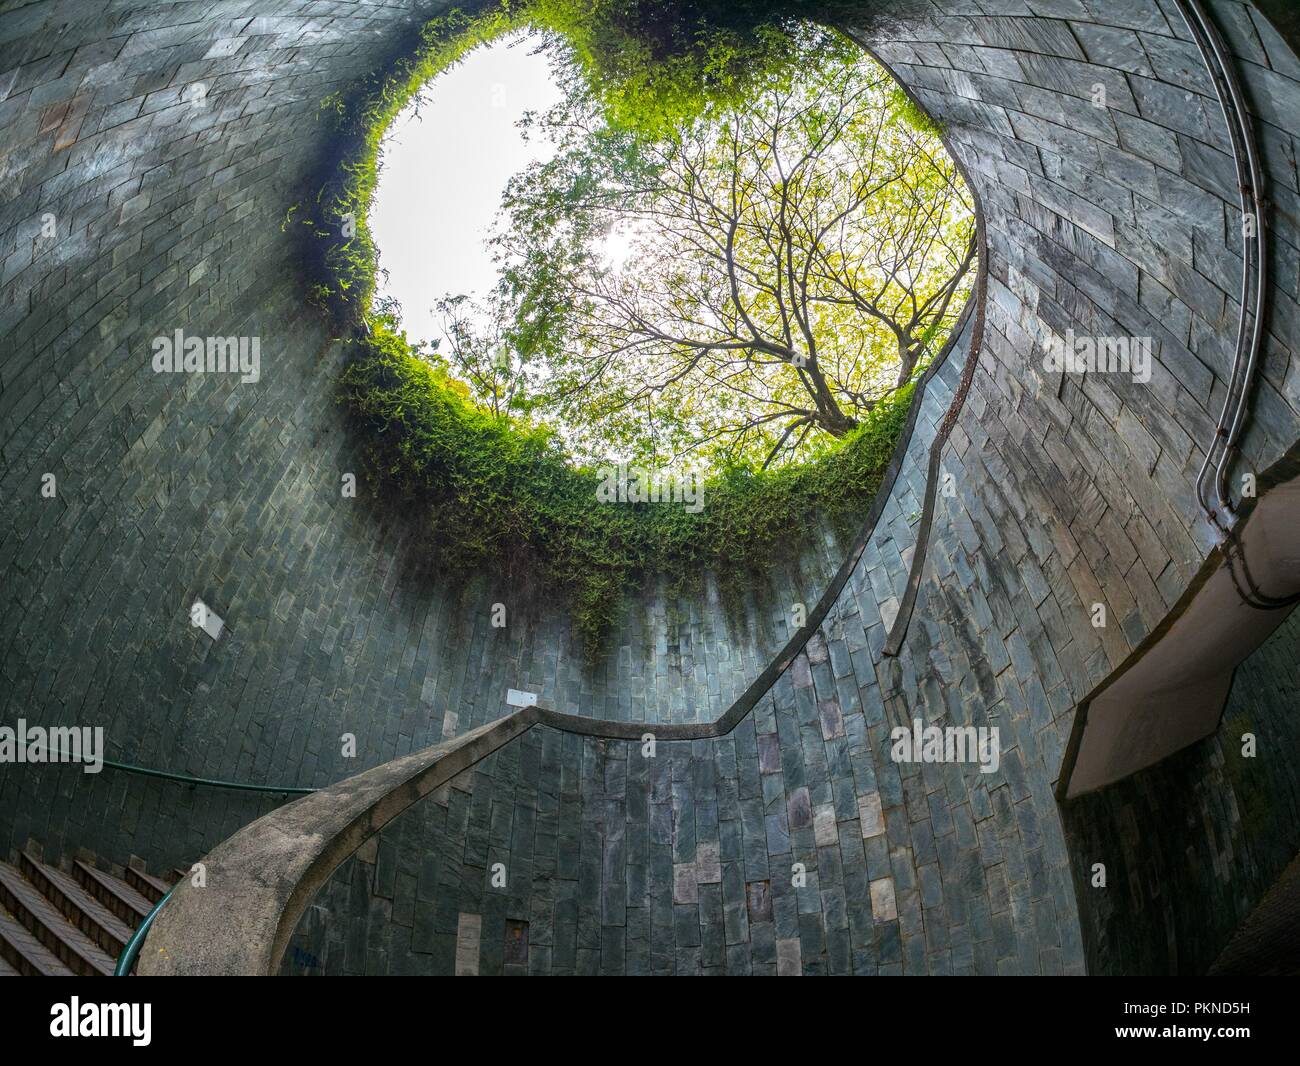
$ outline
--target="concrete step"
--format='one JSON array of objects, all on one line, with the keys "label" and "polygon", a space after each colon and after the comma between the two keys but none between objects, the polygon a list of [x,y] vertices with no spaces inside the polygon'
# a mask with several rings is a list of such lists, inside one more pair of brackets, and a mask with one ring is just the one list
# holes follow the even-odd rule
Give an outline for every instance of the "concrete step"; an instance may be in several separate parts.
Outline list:
[{"label": "concrete step", "polygon": [[[17,865],[0,862],[0,976],[110,976],[131,936],[171,886],[171,874],[156,878],[143,869],[129,868],[121,878],[97,868],[90,859],[76,860],[69,871],[43,861],[40,847],[34,842],[19,854]],[[188,872],[178,869],[170,873],[185,877]]]},{"label": "concrete step", "polygon": [[133,867],[127,866],[125,873],[125,881],[152,904],[157,904],[167,892],[170,886],[163,881]]},{"label": "concrete step", "polygon": [[19,855],[19,869],[63,915],[109,955],[115,958],[120,955],[133,930],[84,889],[68,874],[42,862],[27,850]]},{"label": "concrete step", "polygon": [[12,916],[16,919],[50,952],[75,973],[82,976],[112,975],[115,963],[113,959],[54,907],[19,869],[7,863],[0,862],[0,900]]},{"label": "concrete step", "polygon": [[15,917],[4,910],[0,910],[0,957],[22,976],[73,976],[74,972],[38,941]]},{"label": "concrete step", "polygon": [[75,860],[73,874],[77,883],[122,921],[134,929],[146,918],[154,905],[123,880],[97,869],[83,860]]}]

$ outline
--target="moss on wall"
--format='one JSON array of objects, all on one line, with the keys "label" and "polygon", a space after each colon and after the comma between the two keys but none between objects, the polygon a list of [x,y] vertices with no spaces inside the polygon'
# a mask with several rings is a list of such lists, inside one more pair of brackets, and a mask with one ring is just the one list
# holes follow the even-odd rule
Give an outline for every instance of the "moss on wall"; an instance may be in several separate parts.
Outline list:
[{"label": "moss on wall", "polygon": [[698,485],[700,509],[681,504],[599,501],[605,471],[572,465],[552,432],[495,418],[472,405],[431,365],[412,354],[404,336],[389,321],[375,319],[369,335],[352,341],[355,356],[343,377],[342,396],[359,428],[371,469],[380,476],[380,491],[415,516],[422,554],[445,578],[463,578],[490,568],[515,591],[567,596],[588,663],[594,664],[627,590],[648,575],[666,575],[675,591],[697,590],[706,571],[718,575],[725,595],[737,598],[756,573],[797,556],[811,526],[827,521],[842,535],[854,527],[876,492],[903,425],[914,388],[910,385],[881,407],[833,451],[815,463],[760,471],[736,468],[721,471]]}]

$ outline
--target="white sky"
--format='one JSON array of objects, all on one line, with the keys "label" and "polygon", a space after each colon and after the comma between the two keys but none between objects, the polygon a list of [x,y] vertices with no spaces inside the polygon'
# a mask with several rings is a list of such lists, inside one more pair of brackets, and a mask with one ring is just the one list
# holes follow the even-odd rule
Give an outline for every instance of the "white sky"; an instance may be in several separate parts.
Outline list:
[{"label": "white sky", "polygon": [[550,157],[554,148],[543,138],[526,143],[515,124],[526,110],[544,111],[560,99],[545,56],[530,54],[531,42],[519,33],[475,50],[457,67],[437,78],[420,93],[424,100],[419,117],[414,114],[414,102],[398,117],[384,143],[383,159],[369,222],[389,282],[382,290],[402,303],[404,325],[412,342],[441,337],[441,321],[432,308],[444,294],[485,296],[497,280],[485,243],[509,178],[535,159]]}]

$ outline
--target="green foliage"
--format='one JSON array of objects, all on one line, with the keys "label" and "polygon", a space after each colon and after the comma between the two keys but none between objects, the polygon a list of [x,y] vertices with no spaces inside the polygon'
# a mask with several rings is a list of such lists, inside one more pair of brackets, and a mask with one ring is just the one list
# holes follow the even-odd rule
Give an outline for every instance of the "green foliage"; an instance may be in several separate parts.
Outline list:
[{"label": "green foliage", "polygon": [[[298,232],[311,281],[310,298],[342,328],[358,326],[369,312],[375,291],[377,256],[367,220],[381,162],[382,140],[392,122],[424,85],[462,60],[477,47],[525,25],[548,33],[549,48],[562,48],[583,77],[569,91],[588,93],[604,105],[612,129],[649,137],[697,116],[711,104],[724,107],[742,102],[761,84],[770,88],[795,75],[810,61],[808,20],[832,24],[850,16],[859,25],[867,16],[861,0],[501,0],[471,15],[457,8],[424,24],[415,41],[382,70],[322,99],[317,120],[328,127],[335,151],[308,202],[291,208],[281,228]],[[845,39],[814,33],[816,48],[839,50],[834,57],[842,60],[854,47]]]},{"label": "green foliage", "polygon": [[794,72],[799,58],[798,33],[809,20],[830,24],[851,18],[860,24],[870,9],[860,0],[511,0],[510,6],[534,25],[562,36],[614,123],[652,134],[696,116],[707,103],[740,104],[750,95],[755,84],[779,72]]},{"label": "green foliage", "polygon": [[890,91],[889,102],[891,117],[898,121],[902,121],[919,133],[941,139],[944,133],[943,126],[924,111],[901,87],[896,86]]},{"label": "green foliage", "polygon": [[732,595],[754,575],[798,554],[812,525],[823,518],[844,533],[857,524],[876,491],[906,417],[913,387],[904,388],[819,462],[758,472],[738,466],[705,480],[698,514],[674,504],[599,503],[597,469],[572,465],[552,432],[490,415],[469,402],[441,370],[413,353],[405,337],[390,320],[375,319],[369,335],[353,340],[354,355],[342,378],[342,397],[361,429],[370,466],[382,479],[380,492],[417,520],[421,555],[447,580],[464,579],[490,568],[513,590],[529,584],[549,596],[567,592],[576,631],[589,665],[595,663],[625,595],[647,576],[666,575],[678,591],[697,588],[705,571],[713,571]]},{"label": "green foliage", "polygon": [[892,388],[907,383],[954,322],[970,287],[972,207],[959,173],[939,142],[893,113],[909,102],[889,76],[839,33],[805,29],[800,78],[759,82],[742,108],[711,107],[694,120],[651,139],[609,125],[598,101],[573,90],[533,122],[558,148],[555,156],[522,169],[508,185],[493,242],[501,279],[493,300],[445,351],[455,372],[473,386],[476,401],[496,406],[502,389],[481,371],[487,353],[502,346],[519,356],[510,384],[531,372],[535,380],[514,393],[515,406],[560,427],[572,452],[590,460],[615,453],[653,464],[690,458],[714,466],[740,460],[767,466],[812,458]]}]

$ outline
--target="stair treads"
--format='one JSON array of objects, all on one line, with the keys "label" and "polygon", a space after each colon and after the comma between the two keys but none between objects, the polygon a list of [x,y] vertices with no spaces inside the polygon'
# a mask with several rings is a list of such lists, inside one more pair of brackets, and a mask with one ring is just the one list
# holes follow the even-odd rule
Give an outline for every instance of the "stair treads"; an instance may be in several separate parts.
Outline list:
[{"label": "stair treads", "polygon": [[157,904],[167,892],[170,886],[142,871],[128,866],[125,871],[127,883],[134,888],[153,905]]},{"label": "stair treads", "polygon": [[46,948],[17,920],[6,913],[0,913],[0,954],[20,975],[35,976],[73,976],[73,971]]},{"label": "stair treads", "polygon": [[[20,867],[25,876],[44,893],[59,910],[110,955],[119,955],[132,934],[132,929],[91,895],[68,874],[38,860],[28,852],[20,854]],[[79,912],[99,930],[87,929],[74,912]]]},{"label": "stair treads", "polygon": [[135,915],[129,920],[137,925],[152,911],[153,905],[126,882],[91,866],[82,860],[76,860],[75,867],[76,879],[107,907],[125,921],[132,911]]},{"label": "stair treads", "polygon": [[112,975],[115,961],[56,909],[18,869],[0,861],[0,897],[19,920],[48,948],[71,968],[84,976]]}]

